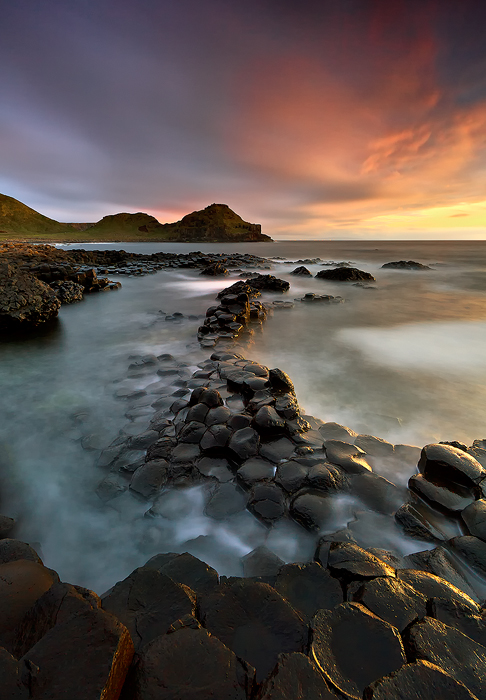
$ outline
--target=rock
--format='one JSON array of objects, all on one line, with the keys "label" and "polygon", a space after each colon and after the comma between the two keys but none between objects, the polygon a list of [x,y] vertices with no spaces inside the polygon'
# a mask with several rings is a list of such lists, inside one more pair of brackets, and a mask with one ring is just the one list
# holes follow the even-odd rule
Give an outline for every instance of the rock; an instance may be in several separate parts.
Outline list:
[{"label": "rock", "polygon": [[434,524],[423,515],[414,504],[406,503],[395,512],[395,519],[407,535],[420,540],[433,542],[442,541],[446,539],[443,532],[437,528]]},{"label": "rock", "polygon": [[197,403],[192,405],[187,414],[186,419],[187,422],[196,421],[204,424],[207,415],[209,411],[209,407],[203,403]]},{"label": "rock", "polygon": [[286,393],[282,395],[277,397],[275,401],[275,408],[277,412],[284,418],[288,420],[293,420],[299,417],[299,406],[296,399],[295,395],[292,393]]},{"label": "rock", "polygon": [[74,303],[83,299],[83,295],[85,290],[83,286],[75,282],[68,280],[56,281],[50,283],[49,285],[61,302],[61,304],[65,304]]},{"label": "rock", "polygon": [[480,499],[471,504],[462,511],[461,516],[467,527],[470,534],[483,540],[486,541],[486,499]]},{"label": "rock", "polygon": [[308,276],[312,277],[312,273],[304,266],[300,266],[296,268],[289,274],[300,276]]},{"label": "rock", "polygon": [[469,596],[452,584],[437,576],[423,571],[407,569],[397,570],[397,578],[412,586],[416,590],[427,598],[442,598],[446,600],[456,601],[467,608],[473,613],[477,613],[478,608],[476,602]]},{"label": "rock", "polygon": [[261,434],[268,435],[274,434],[280,432],[282,432],[285,427],[285,422],[278,414],[272,406],[262,406],[257,412],[253,420],[253,423],[255,427]]},{"label": "rock", "polygon": [[247,504],[248,497],[236,484],[228,482],[219,484],[209,499],[205,509],[205,514],[217,520],[224,519],[245,509]]},{"label": "rock", "polygon": [[200,450],[199,445],[193,444],[181,443],[173,448],[171,456],[171,469],[173,469],[175,465],[188,465],[192,466],[196,460],[200,457]]},{"label": "rock", "polygon": [[366,471],[361,474],[354,474],[350,475],[349,480],[351,492],[355,495],[369,508],[377,512],[384,514],[394,514],[403,501],[405,494],[405,489],[401,489],[386,479],[371,472]]},{"label": "rock", "polygon": [[33,698],[48,698],[52,700],[84,700],[102,698],[109,700],[116,700],[120,693],[133,657],[133,646],[128,630],[116,618],[100,609],[89,609],[50,629],[34,647],[22,658],[39,668],[34,687]]},{"label": "rock", "polygon": [[245,428],[250,427],[252,419],[249,415],[245,414],[235,413],[228,419],[227,423],[228,427],[236,431]]},{"label": "rock", "polygon": [[244,577],[275,577],[285,562],[263,545],[260,545],[242,558]]},{"label": "rock", "polygon": [[192,444],[199,444],[202,438],[206,431],[206,425],[203,423],[195,421],[190,421],[182,425],[180,432],[178,432],[177,437],[180,442]]},{"label": "rock", "polygon": [[478,607],[476,613],[472,613],[470,605],[465,605],[456,600],[448,600],[440,598],[430,598],[428,605],[428,615],[451,627],[456,628],[471,639],[486,647],[486,612]]},{"label": "rock", "polygon": [[258,433],[252,428],[248,427],[235,431],[230,440],[228,447],[236,456],[240,461],[244,461],[257,454],[260,440]]},{"label": "rock", "polygon": [[213,408],[209,411],[206,417],[205,422],[207,426],[210,426],[218,424],[226,423],[232,415],[231,410],[224,406],[218,406],[220,407]]},{"label": "rock", "polygon": [[237,472],[238,477],[246,486],[251,487],[255,482],[272,480],[275,472],[275,468],[274,464],[258,457],[254,457],[244,462]]},{"label": "rock", "polygon": [[218,262],[216,262],[210,265],[209,265],[201,270],[200,275],[211,276],[225,276],[229,275],[229,271],[225,268],[223,264]]},{"label": "rock", "polygon": [[154,555],[145,565],[144,568],[154,568],[160,573],[168,576],[178,583],[183,584],[188,587],[199,595],[212,590],[218,583],[219,578],[217,571],[199,559],[186,552],[182,554],[176,554],[168,560],[165,554]]},{"label": "rock", "polygon": [[285,394],[289,393],[291,394],[295,394],[294,386],[290,378],[286,373],[276,367],[275,369],[269,369],[269,380],[272,388],[275,392]]},{"label": "rock", "polygon": [[321,270],[316,274],[316,278],[337,281],[363,281],[367,280],[372,281],[376,281],[374,277],[370,273],[351,267],[340,267],[330,270]]},{"label": "rock", "polygon": [[229,461],[223,458],[205,457],[197,461],[197,470],[203,475],[207,477],[212,477],[223,483],[224,482],[231,481],[234,477],[232,472],[229,467]]},{"label": "rock", "polygon": [[6,516],[0,515],[0,539],[10,538],[9,536],[12,532],[16,524],[15,519]]},{"label": "rock", "polygon": [[120,495],[125,491],[127,487],[120,476],[116,475],[112,475],[105,478],[99,482],[95,490],[95,492],[102,502],[106,503]]},{"label": "rock", "polygon": [[418,466],[421,473],[431,481],[437,480],[442,483],[453,483],[469,488],[477,486],[482,479],[486,478],[486,469],[475,459],[470,455],[462,450],[451,446],[438,444],[429,444],[422,449],[421,455]]},{"label": "rock", "polygon": [[135,668],[134,691],[130,696],[135,700],[247,700],[247,688],[251,687],[254,674],[254,670],[243,663],[215,636],[210,635],[206,630],[183,628],[171,634],[159,636],[144,649]]},{"label": "rock", "polygon": [[129,444],[129,448],[135,450],[142,450],[146,449],[156,442],[159,438],[159,432],[150,429],[130,438]]},{"label": "rock", "polygon": [[395,577],[395,570],[382,560],[366,551],[366,550],[351,542],[332,542],[330,545],[327,565],[332,573],[350,580],[357,579],[363,579],[381,577]]},{"label": "rock", "polygon": [[335,440],[348,443],[352,443],[357,436],[357,433],[350,429],[334,422],[328,422],[318,427],[319,431],[321,434],[324,441]]},{"label": "rock", "polygon": [[486,576],[486,542],[474,536],[461,536],[459,537],[455,537],[450,540],[450,544],[457,553],[465,560],[467,564],[484,577]]},{"label": "rock", "polygon": [[26,543],[15,539],[7,538],[0,539],[0,565],[3,564],[19,560],[27,560],[42,564],[41,559],[33,548]]},{"label": "rock", "polygon": [[304,654],[295,651],[295,653],[279,655],[278,662],[270,677],[264,682],[258,695],[258,700],[296,700],[302,698],[310,700],[336,700],[335,694],[331,692],[322,675],[314,663]]},{"label": "rock", "polygon": [[201,449],[205,452],[217,454],[221,453],[229,441],[233,434],[233,433],[225,424],[216,424],[205,430],[200,443]]},{"label": "rock", "polygon": [[411,554],[404,557],[402,568],[418,569],[435,575],[443,579],[457,588],[475,600],[477,596],[471,587],[457,569],[451,555],[444,547],[438,546],[431,550],[427,550]]},{"label": "rock", "polygon": [[327,458],[330,462],[343,468],[347,473],[354,474],[359,474],[367,471],[371,471],[371,467],[367,461],[364,451],[354,445],[337,440],[328,440],[324,442]]},{"label": "rock", "polygon": [[2,692],[1,698],[5,700],[29,700],[32,696],[29,689],[34,685],[38,669],[34,666],[24,662],[20,662],[15,658],[5,649],[0,646],[0,676],[2,684],[1,690]]},{"label": "rock", "polygon": [[308,622],[319,609],[331,609],[343,602],[343,592],[338,581],[330,575],[329,571],[316,562],[306,564],[287,564],[281,567],[276,580],[275,588],[292,606],[300,615],[304,621]]},{"label": "rock", "polygon": [[475,499],[474,495],[471,490],[463,486],[449,482],[447,486],[436,479],[435,483],[425,478],[423,474],[414,474],[408,481],[408,488],[416,493],[427,501],[432,504],[446,509],[454,513],[463,510],[473,503]]},{"label": "rock", "polygon": [[298,523],[311,532],[318,532],[327,525],[334,515],[332,499],[326,494],[322,492],[309,490],[305,490],[302,492],[298,492],[291,504],[290,509],[290,514]]},{"label": "rock", "polygon": [[55,318],[61,305],[61,301],[50,287],[30,274],[23,272],[15,266],[7,263],[0,263],[0,327],[6,329],[14,329],[20,326],[21,324],[35,326]]},{"label": "rock", "polygon": [[396,628],[381,620],[357,603],[343,603],[331,611],[323,610],[318,611],[312,623],[313,635],[310,656],[316,663],[326,679],[342,693],[353,700],[361,700],[365,688],[375,681],[399,669],[407,661],[400,636]]},{"label": "rock", "polygon": [[393,269],[412,270],[432,270],[429,266],[413,261],[407,261],[402,260],[398,261],[395,261],[383,264],[381,269],[385,269],[389,268]]},{"label": "rock", "polygon": [[419,660],[414,663],[407,664],[397,671],[374,682],[364,692],[364,700],[420,700],[428,697],[443,700],[478,700],[464,685],[453,678],[439,667],[425,660]]},{"label": "rock", "polygon": [[285,515],[286,505],[284,493],[277,485],[269,483],[258,483],[253,486],[251,491],[248,504],[248,508],[259,518],[265,522],[271,523]]},{"label": "rock", "polygon": [[279,654],[286,652],[303,651],[307,645],[308,629],[300,617],[286,601],[269,584],[248,582],[245,578],[221,586],[219,590],[201,598],[200,604],[201,622],[210,633],[215,635],[239,657],[256,668],[257,681],[261,682],[273,670]]},{"label": "rock", "polygon": [[260,448],[260,455],[272,462],[277,463],[283,460],[288,460],[294,452],[296,447],[294,443],[286,437],[281,437],[283,438],[262,444]]},{"label": "rock", "polygon": [[134,473],[130,482],[130,489],[135,492],[148,499],[158,494],[162,488],[167,483],[168,477],[168,464],[166,460],[162,459],[153,459],[139,467]]},{"label": "rock", "polygon": [[140,649],[157,636],[165,634],[174,621],[186,615],[193,615],[195,607],[195,595],[191,590],[156,570],[148,567],[140,567],[134,571],[125,579],[117,583],[102,600],[103,609],[114,615],[128,628],[136,649]]},{"label": "rock", "polygon": [[286,491],[292,494],[299,490],[303,485],[309,470],[305,467],[295,461],[288,461],[278,464],[275,477],[275,482],[281,486]]},{"label": "rock", "polygon": [[361,603],[373,613],[395,627],[401,632],[409,625],[418,619],[422,619],[427,613],[426,606],[427,598],[417,591],[413,587],[398,579],[387,577],[385,578],[377,578],[357,585],[356,589],[352,594],[351,600]]},{"label": "rock", "polygon": [[359,434],[354,440],[354,444],[362,449],[366,453],[373,456],[390,458],[394,456],[394,445],[380,438],[369,435]]},{"label": "rock", "polygon": [[152,460],[159,459],[168,459],[173,449],[176,445],[176,441],[170,437],[162,437],[154,443],[147,449],[146,460],[147,462]]},{"label": "rock", "polygon": [[486,649],[457,630],[429,617],[427,617],[410,627],[405,637],[405,642],[416,659],[422,659],[436,665],[460,683],[464,684],[472,694],[480,700],[486,698],[484,679],[486,671]]}]

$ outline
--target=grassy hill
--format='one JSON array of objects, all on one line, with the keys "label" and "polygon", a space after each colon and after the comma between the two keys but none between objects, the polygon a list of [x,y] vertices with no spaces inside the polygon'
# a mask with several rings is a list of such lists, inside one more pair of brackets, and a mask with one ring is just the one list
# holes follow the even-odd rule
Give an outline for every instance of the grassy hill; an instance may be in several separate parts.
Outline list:
[{"label": "grassy hill", "polygon": [[121,213],[106,216],[85,231],[91,237],[96,237],[104,241],[106,237],[121,236],[131,236],[136,239],[147,239],[147,227],[160,226],[160,224],[156,218],[145,213],[139,212],[134,214],[126,213]]},{"label": "grassy hill", "polygon": [[45,237],[62,233],[75,233],[74,227],[69,224],[60,223],[43,215],[19,201],[6,195],[0,194],[0,232],[3,238],[5,233],[24,234],[28,236],[32,234],[40,234]]}]

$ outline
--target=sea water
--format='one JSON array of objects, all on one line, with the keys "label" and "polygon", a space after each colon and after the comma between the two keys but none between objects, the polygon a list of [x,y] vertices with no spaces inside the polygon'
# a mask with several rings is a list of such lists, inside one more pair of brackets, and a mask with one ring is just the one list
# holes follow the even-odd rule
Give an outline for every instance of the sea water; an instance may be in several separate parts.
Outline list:
[{"label": "sea water", "polygon": [[[159,528],[143,518],[147,505],[131,499],[122,511],[103,505],[92,491],[101,474],[94,466],[101,446],[106,446],[127,426],[126,405],[114,396],[117,384],[126,378],[130,355],[169,352],[193,368],[210,354],[200,349],[194,336],[201,321],[195,318],[172,324],[160,312],[182,312],[186,317],[203,315],[218,291],[239,277],[203,279],[195,269],[162,271],[142,277],[120,277],[123,287],[115,292],[87,296],[83,302],[61,308],[57,323],[28,337],[3,337],[0,346],[0,419],[1,512],[19,518],[18,537],[39,546],[45,563],[58,571],[62,579],[103,591],[158,551],[184,551],[184,545],[202,535],[218,543],[212,559],[222,573],[237,573],[236,560],[262,541],[287,561],[302,558],[310,544],[299,528],[269,534],[249,516],[224,526],[204,517],[201,490],[188,490],[182,514]],[[247,357],[288,372],[294,382],[299,401],[306,413],[399,443],[420,445],[441,440],[458,440],[470,445],[473,439],[485,437],[486,389],[486,242],[419,242],[311,241],[250,244],[86,244],[82,248],[112,248],[136,252],[248,252],[274,259],[270,272],[292,283],[287,295],[263,294],[262,301],[300,298],[308,292],[343,296],[345,302],[333,305],[295,302],[294,308],[276,310],[242,350]],[[377,281],[367,287],[293,276],[286,261],[318,257],[325,261],[347,262],[374,275]],[[413,259],[433,268],[422,272],[381,268],[384,262]],[[404,537],[394,546],[403,553],[426,548]],[[392,480],[405,482],[410,474],[385,475]],[[318,263],[305,265],[313,274],[324,268]],[[345,526],[348,511],[344,503],[341,521],[335,524]]]}]

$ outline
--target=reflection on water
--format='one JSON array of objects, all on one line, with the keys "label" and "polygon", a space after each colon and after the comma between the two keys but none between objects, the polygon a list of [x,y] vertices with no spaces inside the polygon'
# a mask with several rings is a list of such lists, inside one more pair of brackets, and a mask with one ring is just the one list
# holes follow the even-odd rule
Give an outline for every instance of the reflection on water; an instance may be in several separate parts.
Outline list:
[{"label": "reflection on water", "polygon": [[[203,516],[200,491],[187,492],[176,508],[183,516],[155,523],[142,517],[148,506],[129,497],[119,502],[119,509],[105,507],[92,492],[100,474],[93,467],[97,452],[82,449],[79,437],[89,435],[107,445],[127,425],[126,406],[113,396],[117,383],[126,377],[130,354],[171,353],[191,366],[207,357],[194,340],[199,321],[186,319],[179,324],[168,323],[158,311],[204,314],[218,290],[238,278],[201,280],[197,271],[163,271],[146,277],[122,278],[122,290],[86,298],[82,303],[62,308],[58,322],[38,330],[31,338],[4,336],[0,345],[0,478],[1,512],[20,517],[19,537],[41,543],[46,563],[59,571],[63,579],[103,590],[157,552],[182,546],[209,560],[223,573],[238,573],[238,558],[263,541],[285,560],[294,560],[311,552],[313,543],[299,526],[285,524],[265,533],[250,513],[238,514],[222,526]],[[486,274],[486,246],[481,242],[414,243],[312,242],[232,245],[198,244],[198,248],[209,251],[239,251],[293,258],[318,257],[350,261],[376,275],[375,290],[289,275],[293,268],[278,261],[271,273],[288,278],[292,286],[287,298],[301,297],[306,291],[345,296],[346,303],[328,306],[296,303],[294,308],[276,311],[244,353],[253,359],[288,372],[296,385],[298,398],[309,414],[343,423],[358,431],[375,433],[394,442],[421,444],[438,440],[462,440],[468,443],[483,436],[486,414],[486,297],[480,282]],[[385,544],[389,541],[404,553],[426,546],[404,540],[391,528],[384,534],[371,516],[362,516],[359,527]],[[406,272],[380,269],[382,262],[410,258],[425,263],[444,262],[430,272]],[[164,249],[173,252],[189,252],[188,244],[122,244],[126,250]],[[340,515],[339,528],[351,517],[343,500]],[[142,410],[136,422],[141,432],[147,423]],[[263,294],[262,301],[283,297]],[[396,475],[401,484],[408,474]],[[320,266],[307,265],[314,274]]]}]

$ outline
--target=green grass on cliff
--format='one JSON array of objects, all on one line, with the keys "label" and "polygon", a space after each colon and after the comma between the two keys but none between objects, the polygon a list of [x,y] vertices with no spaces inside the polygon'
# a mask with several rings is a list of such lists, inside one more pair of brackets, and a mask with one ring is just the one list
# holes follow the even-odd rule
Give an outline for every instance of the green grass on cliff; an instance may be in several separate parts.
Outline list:
[{"label": "green grass on cliff", "polygon": [[15,199],[6,195],[0,194],[0,234],[3,239],[15,237],[43,237],[61,234],[76,235],[77,232],[71,225],[60,223],[41,214]]}]

